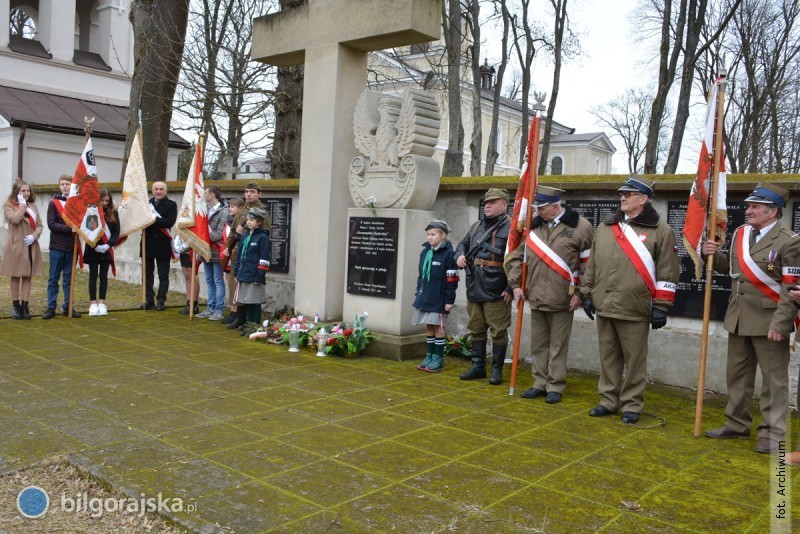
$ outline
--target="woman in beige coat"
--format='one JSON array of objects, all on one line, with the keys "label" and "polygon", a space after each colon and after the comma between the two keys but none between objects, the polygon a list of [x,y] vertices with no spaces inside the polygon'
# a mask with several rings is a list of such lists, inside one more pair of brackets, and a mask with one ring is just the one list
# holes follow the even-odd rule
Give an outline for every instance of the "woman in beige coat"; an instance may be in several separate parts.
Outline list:
[{"label": "woman in beige coat", "polygon": [[10,194],[3,206],[4,216],[8,229],[6,243],[0,268],[0,275],[10,277],[10,290],[14,306],[13,319],[30,319],[28,304],[31,288],[31,278],[42,274],[42,265],[41,252],[38,240],[41,234],[43,225],[35,204],[35,196],[28,184],[19,180],[14,185]]}]

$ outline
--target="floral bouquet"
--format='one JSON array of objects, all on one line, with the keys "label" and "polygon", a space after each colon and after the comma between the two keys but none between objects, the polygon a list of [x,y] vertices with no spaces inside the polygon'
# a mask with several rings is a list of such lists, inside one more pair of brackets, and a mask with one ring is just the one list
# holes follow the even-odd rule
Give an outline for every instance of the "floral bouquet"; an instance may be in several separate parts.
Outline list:
[{"label": "floral bouquet", "polygon": [[326,344],[326,353],[341,356],[355,355],[363,351],[366,347],[375,337],[365,326],[366,321],[368,317],[366,310],[363,314],[356,315],[353,327],[349,327],[345,324],[337,324],[333,326]]},{"label": "floral bouquet", "polygon": [[305,317],[301,315],[299,316],[290,318],[288,321],[278,327],[277,332],[280,337],[280,344],[289,344],[289,333],[292,331],[299,331],[299,346],[312,345],[316,336],[317,325],[311,321],[307,321]]},{"label": "floral bouquet", "polygon": [[445,348],[445,354],[449,356],[453,356],[467,359],[471,358],[471,340],[468,334],[454,337],[447,337]]}]

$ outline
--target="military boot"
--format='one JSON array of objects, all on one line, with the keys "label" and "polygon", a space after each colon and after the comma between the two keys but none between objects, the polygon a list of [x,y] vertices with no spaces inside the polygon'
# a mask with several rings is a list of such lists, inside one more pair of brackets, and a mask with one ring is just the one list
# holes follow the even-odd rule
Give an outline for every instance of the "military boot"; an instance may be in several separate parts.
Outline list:
[{"label": "military boot", "polygon": [[492,354],[493,358],[492,363],[492,369],[489,381],[489,384],[494,385],[498,385],[502,384],[503,375],[502,372],[507,349],[507,345],[497,346],[499,345],[493,345],[492,350]]},{"label": "military boot", "polygon": [[13,303],[12,319],[17,320],[21,320],[22,318],[22,308],[21,301],[17,300],[14,300]]},{"label": "military boot", "polygon": [[467,371],[460,375],[460,380],[470,380],[482,378],[486,378],[486,340],[473,340],[472,343],[472,356],[471,354],[472,367]]}]

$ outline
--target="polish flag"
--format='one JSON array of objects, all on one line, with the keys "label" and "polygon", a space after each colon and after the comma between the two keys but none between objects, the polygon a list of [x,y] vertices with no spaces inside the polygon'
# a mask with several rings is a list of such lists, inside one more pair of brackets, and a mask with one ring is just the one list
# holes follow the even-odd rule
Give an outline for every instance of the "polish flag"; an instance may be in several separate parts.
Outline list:
[{"label": "polish flag", "polygon": [[201,145],[198,143],[195,148],[195,153],[187,179],[186,186],[181,206],[180,206],[177,220],[173,230],[174,234],[181,237],[198,254],[208,262],[211,257],[210,238],[208,224],[208,216],[207,207],[204,195],[205,194],[204,181],[202,172],[203,160]]},{"label": "polish flag", "polygon": [[106,228],[102,209],[99,208],[100,198],[96,167],[93,152],[91,138],[88,138],[72,180],[69,194],[62,215],[65,222],[77,232],[80,236],[90,247],[94,247],[103,235]]},{"label": "polish flag", "polygon": [[[528,193],[535,191],[537,183],[538,163],[538,133],[541,126],[541,118],[534,115],[529,130],[529,135],[525,158],[519,181],[514,203],[512,221],[507,242],[506,254],[515,251],[523,239],[524,227],[531,199],[527,198]],[[537,142],[534,148],[534,138]],[[530,187],[533,179],[533,187]]]}]

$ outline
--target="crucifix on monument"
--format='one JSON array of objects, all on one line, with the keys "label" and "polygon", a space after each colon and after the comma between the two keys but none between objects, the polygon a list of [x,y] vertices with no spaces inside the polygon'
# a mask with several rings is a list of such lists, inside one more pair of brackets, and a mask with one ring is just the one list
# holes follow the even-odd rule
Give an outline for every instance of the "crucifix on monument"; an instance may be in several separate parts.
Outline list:
[{"label": "crucifix on monument", "polygon": [[440,37],[441,0],[309,0],[308,4],[255,19],[253,27],[252,59],[278,66],[305,64],[303,99],[299,216],[295,277],[295,309],[311,315],[317,311],[323,319],[340,318],[343,309],[348,221],[348,209],[354,205],[348,188],[349,165],[357,153],[354,143],[353,114],[359,97],[367,85],[367,52],[434,40]]}]

